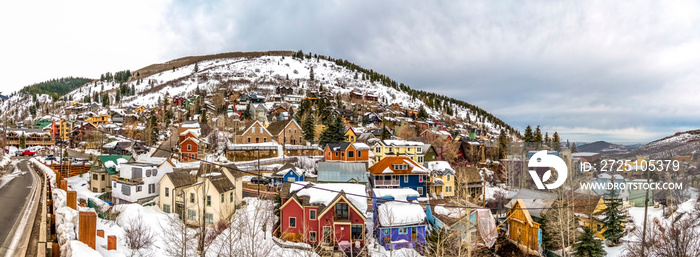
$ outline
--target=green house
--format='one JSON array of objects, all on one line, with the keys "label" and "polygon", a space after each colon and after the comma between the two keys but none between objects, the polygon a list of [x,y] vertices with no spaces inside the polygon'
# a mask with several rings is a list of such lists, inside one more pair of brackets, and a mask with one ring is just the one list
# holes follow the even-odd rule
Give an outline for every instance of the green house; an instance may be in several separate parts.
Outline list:
[{"label": "green house", "polygon": [[119,159],[123,159],[127,162],[134,162],[133,156],[125,155],[100,155],[97,160],[92,166],[90,170],[90,190],[95,193],[106,193],[111,192],[111,175],[118,175],[119,172],[116,167],[119,162]]}]

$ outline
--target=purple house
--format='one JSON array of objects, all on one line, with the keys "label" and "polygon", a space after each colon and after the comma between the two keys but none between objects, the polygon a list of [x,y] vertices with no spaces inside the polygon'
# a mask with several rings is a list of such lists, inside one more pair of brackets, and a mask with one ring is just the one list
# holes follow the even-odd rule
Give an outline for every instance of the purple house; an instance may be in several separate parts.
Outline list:
[{"label": "purple house", "polygon": [[426,231],[427,227],[426,218],[426,214],[422,207],[416,200],[420,195],[416,190],[405,188],[400,189],[374,189],[373,193],[375,197],[373,202],[375,233],[380,244],[387,250],[405,248],[414,248],[423,254],[426,241]]}]

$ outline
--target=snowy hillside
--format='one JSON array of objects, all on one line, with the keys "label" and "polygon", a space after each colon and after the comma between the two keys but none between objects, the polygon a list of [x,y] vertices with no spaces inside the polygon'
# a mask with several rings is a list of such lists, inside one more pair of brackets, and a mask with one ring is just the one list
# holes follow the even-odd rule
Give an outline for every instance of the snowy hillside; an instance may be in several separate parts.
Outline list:
[{"label": "snowy hillside", "polygon": [[698,149],[700,149],[700,130],[692,130],[694,131],[679,132],[673,135],[650,143],[640,147],[632,151],[631,155],[639,155],[646,156],[650,158],[670,158],[674,156],[685,156],[695,154]]},{"label": "snowy hillside", "polygon": [[[386,106],[396,104],[403,108],[416,109],[425,106],[429,114],[436,119],[441,116],[439,112],[430,108],[418,99],[412,98],[409,94],[383,85],[376,81],[363,80],[362,75],[327,60],[311,58],[297,59],[286,56],[262,56],[258,57],[227,58],[207,60],[158,73],[128,82],[130,87],[134,86],[137,92],[135,96],[123,97],[122,105],[136,104],[151,107],[156,106],[158,99],[166,94],[186,96],[194,93],[196,88],[213,91],[218,88],[225,88],[240,92],[260,92],[268,96],[274,93],[276,87],[282,85],[293,86],[296,94],[302,94],[308,90],[318,90],[320,85],[324,90],[347,95],[354,90],[366,93],[373,93],[379,95],[379,102]],[[112,90],[112,100],[119,85],[114,82],[102,82],[98,81],[89,83],[66,95],[69,99],[77,100],[97,92]],[[466,119],[468,117],[475,126],[482,126],[489,131],[496,133],[500,130],[500,126],[494,125],[463,107],[452,105],[455,114],[450,117]],[[314,75],[314,81],[309,80],[312,68]]]}]

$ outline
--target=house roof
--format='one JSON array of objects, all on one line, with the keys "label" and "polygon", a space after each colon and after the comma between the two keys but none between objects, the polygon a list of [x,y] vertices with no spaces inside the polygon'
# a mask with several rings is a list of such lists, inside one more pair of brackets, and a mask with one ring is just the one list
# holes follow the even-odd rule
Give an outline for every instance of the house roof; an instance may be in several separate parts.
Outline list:
[{"label": "house roof", "polygon": [[273,135],[278,135],[286,128],[289,123],[295,122],[294,119],[291,119],[287,120],[277,121],[270,124],[267,128],[268,131]]},{"label": "house roof", "polygon": [[521,201],[523,204],[527,204],[528,208],[531,208],[530,214],[536,217],[541,217],[547,212],[547,208],[551,207],[551,206],[558,197],[554,194],[525,188],[521,188],[514,196],[510,202],[506,204],[506,207],[511,208],[517,201]]},{"label": "house roof", "polygon": [[350,145],[352,143],[346,142],[338,142],[336,143],[331,143],[327,144],[327,147],[330,148],[330,151],[343,151],[347,149]]},{"label": "house roof", "polygon": [[432,161],[424,163],[426,164],[424,165],[431,171],[432,175],[443,176],[448,174],[453,175],[455,175],[455,170],[450,166],[449,162],[445,161]]},{"label": "house roof", "polygon": [[[370,173],[374,175],[389,174],[414,174],[429,173],[426,169],[411,159],[407,157],[403,156],[387,156],[369,168]],[[395,165],[399,165],[404,164],[408,165],[407,169],[403,170],[399,170],[395,169]]]},{"label": "house roof", "polygon": [[229,191],[235,189],[235,185],[224,175],[221,175],[217,176],[213,176],[209,178],[210,181],[214,187],[217,191],[217,192],[221,193]]},{"label": "house roof", "polygon": [[359,162],[318,162],[318,175],[317,180],[320,182],[351,182],[349,181],[361,182],[363,183],[368,181],[366,171],[366,164]]},{"label": "house roof", "polygon": [[98,156],[103,168],[110,174],[116,174],[118,173],[117,168],[116,166],[110,167],[106,167],[106,162],[110,161],[115,164],[115,165],[119,163],[118,159],[123,159],[127,161],[127,162],[131,160],[132,156],[126,155],[100,155],[102,156]]},{"label": "house roof", "polygon": [[399,202],[395,201],[390,201],[385,203],[384,203],[377,208],[377,217],[381,226],[405,226],[425,223],[426,218],[426,214],[420,204],[416,203]]},{"label": "house roof", "polygon": [[195,178],[186,171],[176,171],[174,172],[166,173],[165,175],[169,178],[175,188],[191,185],[195,182]]},{"label": "house roof", "polygon": [[323,213],[326,208],[338,198],[341,193],[360,213],[364,217],[367,211],[366,188],[364,184],[334,183],[320,184],[316,184],[309,182],[296,182],[294,183],[290,183],[290,190],[291,194],[303,199],[304,204],[320,206],[319,213]]}]

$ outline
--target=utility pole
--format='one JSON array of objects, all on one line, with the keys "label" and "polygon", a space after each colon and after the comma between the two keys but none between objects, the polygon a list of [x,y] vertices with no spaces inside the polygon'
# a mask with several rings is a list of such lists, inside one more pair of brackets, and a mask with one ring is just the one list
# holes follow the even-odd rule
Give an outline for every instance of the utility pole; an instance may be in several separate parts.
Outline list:
[{"label": "utility pole", "polygon": [[259,199],[260,197],[260,185],[261,179],[260,162],[260,149],[258,145],[257,150],[257,172],[258,176],[257,191],[257,195]]},{"label": "utility pole", "polygon": [[[647,188],[645,198],[645,206],[643,224],[642,238],[641,249],[641,255],[644,256],[645,254],[645,239],[646,235],[647,215],[648,211],[649,193],[649,188]],[[650,181],[650,172],[646,170],[647,174],[647,185]]]}]

